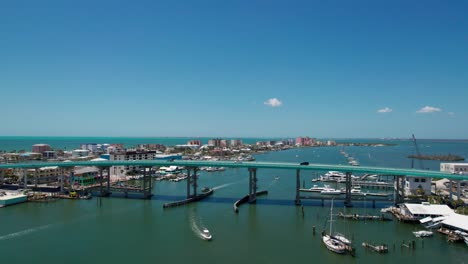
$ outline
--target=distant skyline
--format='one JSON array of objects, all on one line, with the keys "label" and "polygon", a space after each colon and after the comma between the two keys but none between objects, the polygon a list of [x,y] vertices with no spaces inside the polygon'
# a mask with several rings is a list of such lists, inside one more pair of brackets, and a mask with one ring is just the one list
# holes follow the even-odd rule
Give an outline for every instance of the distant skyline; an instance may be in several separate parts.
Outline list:
[{"label": "distant skyline", "polygon": [[1,117],[0,136],[44,136],[227,137],[247,137],[280,138],[303,136],[322,138],[410,138],[413,133],[419,138],[468,139],[468,1],[377,1],[367,0],[345,1],[192,1],[51,1],[20,0],[0,2],[0,57]]}]

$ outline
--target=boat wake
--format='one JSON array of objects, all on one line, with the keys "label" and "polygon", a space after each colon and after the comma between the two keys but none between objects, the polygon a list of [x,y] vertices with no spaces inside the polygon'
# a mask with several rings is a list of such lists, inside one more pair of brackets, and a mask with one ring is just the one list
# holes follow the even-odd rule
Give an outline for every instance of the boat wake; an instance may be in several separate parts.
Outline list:
[{"label": "boat wake", "polygon": [[36,232],[46,229],[52,226],[52,224],[48,224],[50,225],[46,225],[28,229],[21,231],[13,233],[8,234],[6,235],[0,236],[0,241],[5,240],[13,239],[19,237],[23,236]]},{"label": "boat wake", "polygon": [[238,181],[228,183],[213,187],[212,189],[215,190],[221,189],[227,187],[231,185],[237,184],[242,182],[246,180],[240,180]]},{"label": "boat wake", "polygon": [[195,235],[199,237],[200,239],[204,239],[202,235],[202,230],[204,229],[203,227],[201,218],[197,217],[197,216],[194,210],[191,210],[189,217],[191,228]]}]

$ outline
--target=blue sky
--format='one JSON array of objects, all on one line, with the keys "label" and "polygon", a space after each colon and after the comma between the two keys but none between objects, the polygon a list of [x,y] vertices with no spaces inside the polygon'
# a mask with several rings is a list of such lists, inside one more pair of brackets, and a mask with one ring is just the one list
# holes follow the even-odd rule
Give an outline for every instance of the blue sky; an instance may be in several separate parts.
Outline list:
[{"label": "blue sky", "polygon": [[418,138],[468,138],[468,1],[359,1],[65,1],[18,1],[0,1],[0,84],[2,109],[0,135],[97,136],[216,136],[291,137],[303,135],[323,137],[410,137],[413,132]]}]

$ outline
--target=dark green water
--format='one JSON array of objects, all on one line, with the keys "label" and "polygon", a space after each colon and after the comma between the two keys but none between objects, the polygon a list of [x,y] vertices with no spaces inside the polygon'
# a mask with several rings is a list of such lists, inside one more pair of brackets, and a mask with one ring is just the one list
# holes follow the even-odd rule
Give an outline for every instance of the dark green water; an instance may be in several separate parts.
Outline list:
[{"label": "dark green water", "polygon": [[[336,219],[334,229],[352,237],[357,251],[357,257],[337,255],[327,250],[321,242],[320,232],[324,227],[329,214],[330,202],[323,207],[317,202],[305,201],[303,217],[300,207],[293,206],[295,180],[293,171],[258,170],[260,188],[269,190],[268,196],[260,197],[256,205],[243,205],[237,215],[232,208],[233,202],[248,192],[247,170],[231,169],[223,172],[203,173],[200,177],[200,186],[216,187],[214,195],[205,201],[178,208],[162,209],[162,203],[184,196],[186,183],[156,182],[154,199],[147,200],[116,198],[103,198],[101,207],[96,198],[83,201],[62,200],[45,204],[39,203],[27,203],[0,209],[0,263],[195,263],[289,263],[293,262],[336,263],[468,263],[468,247],[464,244],[447,243],[444,236],[438,234],[423,240],[414,238],[411,232],[420,229],[419,225],[404,224],[396,221],[386,222],[355,222]],[[362,165],[382,165],[406,167],[411,163],[401,153],[411,152],[412,147],[409,142],[395,147],[367,148],[348,147],[346,151],[358,159]],[[307,161],[338,164],[346,162],[337,148],[313,148],[270,153],[256,156],[258,160],[282,161]],[[428,143],[430,147],[422,147],[435,151],[450,150],[453,154],[466,155],[466,143]],[[390,244],[390,254],[382,255],[364,250],[361,245],[363,241]],[[370,203],[357,202],[348,212],[379,214],[379,208],[373,209]],[[209,242],[200,239],[197,231],[205,226],[213,233],[213,241]],[[400,247],[401,243],[416,239],[417,248],[413,251]],[[311,186],[312,172],[302,174],[305,184]],[[335,211],[345,210],[341,202],[335,202]],[[425,165],[437,169],[438,163]],[[277,182],[273,178],[277,175],[281,177]],[[379,202],[378,207],[387,205]],[[313,236],[313,226],[317,228]]]}]

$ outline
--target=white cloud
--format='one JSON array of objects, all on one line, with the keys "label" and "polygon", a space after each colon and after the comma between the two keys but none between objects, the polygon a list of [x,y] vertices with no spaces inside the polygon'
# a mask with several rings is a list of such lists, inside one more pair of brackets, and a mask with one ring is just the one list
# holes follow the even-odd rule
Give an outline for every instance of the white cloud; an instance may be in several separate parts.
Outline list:
[{"label": "white cloud", "polygon": [[429,113],[439,112],[443,111],[439,108],[434,107],[430,106],[426,106],[417,111],[417,113]]},{"label": "white cloud", "polygon": [[393,111],[394,110],[388,107],[384,107],[386,108],[380,109],[376,112],[381,113],[389,113]]},{"label": "white cloud", "polygon": [[282,105],[282,102],[276,98],[271,98],[264,102],[265,105],[268,105],[272,107],[278,107]]}]

